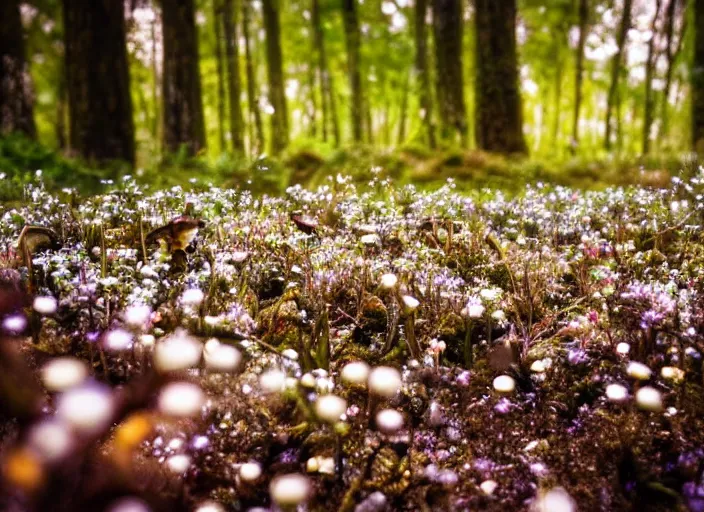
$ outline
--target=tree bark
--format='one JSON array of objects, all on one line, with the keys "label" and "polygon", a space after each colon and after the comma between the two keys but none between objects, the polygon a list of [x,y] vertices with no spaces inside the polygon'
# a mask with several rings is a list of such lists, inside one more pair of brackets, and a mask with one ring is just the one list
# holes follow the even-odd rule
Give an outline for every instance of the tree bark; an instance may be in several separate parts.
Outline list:
[{"label": "tree bark", "polygon": [[415,12],[415,45],[416,49],[415,62],[420,110],[420,115],[427,139],[426,141],[431,149],[436,149],[435,131],[434,127],[430,72],[428,64],[427,29],[426,19],[428,11],[428,0],[417,0]]},{"label": "tree bark", "polygon": [[522,129],[523,118],[519,84],[518,62],[516,46],[516,23],[517,9],[516,0],[504,0],[500,2],[492,0],[475,0],[476,10],[476,130],[477,146],[483,150],[502,153],[517,153],[524,154],[528,152]]},{"label": "tree bark", "polygon": [[665,52],[667,63],[665,75],[665,83],[663,88],[661,112],[661,135],[658,140],[662,141],[666,140],[669,130],[669,98],[671,89],[675,63],[681,52],[682,47],[686,30],[686,23],[687,19],[685,6],[682,4],[682,20],[680,32],[677,44],[674,44],[675,36],[675,22],[677,15],[677,7],[680,2],[677,0],[670,0],[666,12],[665,30],[666,44]]},{"label": "tree bark", "polygon": [[311,21],[313,26],[314,44],[318,60],[318,70],[321,92],[320,90],[323,137],[327,141],[328,130],[331,129],[335,146],[339,146],[340,142],[340,133],[335,100],[333,79],[329,70],[324,40],[324,34],[321,20],[319,0],[312,0],[311,13]]},{"label": "tree bark", "polygon": [[69,134],[67,133],[68,119],[66,80],[66,75],[65,64],[60,67],[61,71],[58,78],[57,89],[56,115],[57,117],[55,131],[58,148],[62,151],[68,149],[68,144]]},{"label": "tree bark", "polygon": [[582,88],[584,69],[584,53],[586,42],[589,20],[589,4],[588,0],[579,0],[579,7],[578,11],[579,23],[579,37],[576,52],[575,85],[575,91],[574,110],[572,130],[572,147],[576,149],[579,144],[579,123],[582,100]]},{"label": "tree bark", "polygon": [[[461,0],[432,0],[433,21],[436,69],[436,86],[439,109],[442,138],[451,138],[454,130],[459,136],[461,145],[466,147],[467,121],[467,115],[464,97],[464,87],[462,58],[463,44],[463,17]],[[478,4],[484,1],[480,0]]]},{"label": "tree bark", "polygon": [[607,106],[605,128],[605,149],[610,150],[612,146],[612,118],[613,108],[617,99],[619,80],[621,73],[628,30],[630,29],[631,25],[632,0],[624,0],[623,11],[619,31],[617,35],[617,51],[612,59],[611,76],[611,81],[607,101]]},{"label": "tree bark", "polygon": [[160,145],[161,137],[160,130],[162,129],[160,115],[159,79],[158,65],[156,60],[158,44],[157,37],[157,24],[159,21],[159,12],[155,7],[154,12],[154,18],[151,25],[151,39],[152,57],[151,61],[152,67],[152,81],[153,117],[152,133],[157,156],[160,152]]},{"label": "tree bark", "polygon": [[399,116],[399,122],[397,142],[399,146],[405,142],[406,138],[406,129],[408,106],[410,91],[409,92],[411,78],[410,73],[406,73],[406,78],[403,83],[402,97],[401,100]]},{"label": "tree bark", "polygon": [[357,0],[342,0],[342,8],[347,54],[347,66],[348,76],[351,94],[351,116],[353,140],[358,143],[363,141],[363,126],[365,122],[365,111],[366,105],[363,92],[360,65],[360,32],[358,15],[357,10]]},{"label": "tree bark", "polygon": [[217,76],[217,100],[218,122],[219,149],[221,154],[227,152],[227,146],[225,138],[225,82],[222,53],[222,9],[219,0],[213,0],[213,16],[215,40],[215,52]]},{"label": "tree bark", "polygon": [[272,148],[272,153],[278,154],[288,145],[288,123],[282,55],[279,10],[279,0],[262,0],[263,16],[266,35],[266,47],[269,88],[269,101],[274,110],[271,116]]},{"label": "tree bark", "polygon": [[692,145],[694,150],[701,155],[704,154],[704,0],[694,0],[694,11],[693,15],[694,25],[694,43],[691,76],[692,118]]},{"label": "tree bark", "polygon": [[238,25],[237,18],[237,11],[233,6],[233,0],[224,0],[223,9],[223,22],[225,41],[228,82],[230,133],[233,149],[235,153],[244,153],[244,130],[241,103],[241,81],[239,63],[239,50],[237,29]]},{"label": "tree bark", "polygon": [[[317,137],[318,130],[317,121],[318,116],[317,81],[317,67],[309,61],[306,66],[308,76],[309,104],[305,106],[308,117],[309,125],[309,133],[312,138]],[[323,140],[326,141],[327,137],[325,133],[323,133]]]},{"label": "tree bark", "polygon": [[20,132],[31,138],[36,138],[36,129],[33,114],[33,99],[32,84],[25,52],[25,48],[18,0],[1,0],[0,5],[0,59],[0,134],[5,134],[13,132]]},{"label": "tree bark", "polygon": [[176,153],[183,145],[189,155],[194,155],[206,147],[199,64],[198,41],[195,19],[194,0],[161,0],[163,32],[163,90],[162,95],[163,105],[164,147],[166,151]]},{"label": "tree bark", "polygon": [[650,151],[651,130],[653,121],[654,102],[653,93],[653,80],[655,64],[655,43],[657,31],[657,23],[661,7],[661,0],[655,0],[655,11],[651,25],[651,38],[648,44],[648,52],[645,67],[646,72],[645,81],[645,96],[642,152],[646,156]]},{"label": "tree bark", "polygon": [[123,0],[110,0],[91,2],[76,0],[63,0],[64,33],[70,122],[70,140],[72,149],[88,160],[97,162],[119,160],[135,164],[135,147],[126,42]]},{"label": "tree bark", "polygon": [[265,144],[262,119],[256,92],[258,90],[253,58],[250,45],[250,0],[242,0],[242,25],[244,42],[247,82],[247,95],[250,112],[254,120],[254,134],[251,152],[255,155],[260,154],[263,149]]}]

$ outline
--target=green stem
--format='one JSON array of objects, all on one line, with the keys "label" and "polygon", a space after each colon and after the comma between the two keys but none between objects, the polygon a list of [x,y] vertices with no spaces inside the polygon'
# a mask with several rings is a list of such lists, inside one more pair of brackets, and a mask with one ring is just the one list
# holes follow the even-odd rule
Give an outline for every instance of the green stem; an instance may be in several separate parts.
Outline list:
[{"label": "green stem", "polygon": [[473,366],[473,346],[471,337],[472,325],[471,320],[467,318],[465,321],[465,329],[464,352],[465,367],[470,370]]}]

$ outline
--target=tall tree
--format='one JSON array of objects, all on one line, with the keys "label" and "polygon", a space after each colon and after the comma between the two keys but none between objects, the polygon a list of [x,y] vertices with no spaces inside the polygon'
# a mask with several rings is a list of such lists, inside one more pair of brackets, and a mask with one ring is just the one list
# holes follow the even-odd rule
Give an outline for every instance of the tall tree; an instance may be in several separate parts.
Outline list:
[{"label": "tall tree", "polygon": [[63,8],[65,51],[70,123],[70,147],[85,158],[97,161],[120,160],[135,163],[134,129],[130,91],[124,12],[124,2],[120,0],[108,0],[92,2],[77,0],[63,0]]},{"label": "tall tree", "polygon": [[574,108],[572,130],[572,143],[576,148],[579,144],[579,123],[582,100],[582,89],[584,69],[584,54],[589,23],[589,0],[579,0],[578,16],[579,22],[579,36],[576,51],[575,80],[575,85]]},{"label": "tall tree", "polygon": [[33,113],[33,98],[32,85],[26,58],[19,4],[19,0],[3,0],[0,4],[0,37],[0,135],[12,132],[21,132],[33,139],[36,135],[36,131]]},{"label": "tall tree", "polygon": [[655,0],[655,10],[651,24],[651,36],[648,45],[648,51],[645,66],[646,75],[645,78],[645,97],[644,114],[642,151],[644,155],[648,154],[650,150],[651,131],[653,122],[654,112],[654,106],[653,81],[655,68],[656,52],[657,23],[660,14],[661,4],[661,0]]},{"label": "tall tree", "polygon": [[287,146],[289,137],[287,107],[285,93],[285,82],[283,70],[283,61],[281,45],[280,14],[280,0],[262,0],[263,17],[266,36],[266,43],[267,67],[269,87],[269,101],[273,110],[271,118],[272,152],[276,155]]},{"label": "tall tree", "polygon": [[420,110],[421,108],[420,116],[422,120],[428,143],[431,149],[436,148],[435,132],[434,128],[430,72],[428,65],[427,32],[427,28],[428,0],[417,0],[415,9],[414,32],[416,53],[415,58],[415,67],[417,82]]},{"label": "tall tree", "polygon": [[360,33],[359,20],[357,6],[357,0],[342,0],[342,8],[347,55],[347,66],[349,82],[351,93],[351,116],[353,140],[360,143],[363,139],[363,126],[368,119],[365,120],[365,102],[362,83],[360,56]]},{"label": "tall tree", "polygon": [[462,146],[466,145],[467,121],[467,116],[464,98],[462,52],[463,17],[461,0],[432,0],[434,38],[436,71],[436,86],[442,134],[443,139],[451,137],[453,131],[459,134]]},{"label": "tall tree", "polygon": [[605,126],[605,141],[604,145],[607,150],[610,150],[612,146],[612,135],[613,127],[612,122],[613,114],[613,110],[618,100],[619,82],[622,70],[625,49],[628,31],[631,26],[632,8],[633,0],[624,0],[622,15],[617,36],[617,53],[612,57],[611,70],[611,80],[607,100],[607,106]]},{"label": "tall tree", "polygon": [[322,128],[323,140],[327,142],[327,135],[331,129],[335,146],[338,146],[340,142],[340,131],[334,92],[333,78],[330,73],[327,59],[322,22],[321,17],[319,0],[312,0],[311,11],[311,20],[313,28],[314,42],[315,51],[317,56],[319,81],[321,90],[320,91],[322,120]]},{"label": "tall tree", "polygon": [[164,147],[166,151],[177,152],[184,145],[189,155],[194,155],[206,146],[199,66],[198,41],[193,0],[161,0],[162,10],[163,38],[163,86],[162,99],[163,103]]},{"label": "tall tree", "polygon": [[222,9],[219,0],[213,0],[213,18],[215,41],[215,52],[217,76],[217,100],[218,122],[219,149],[221,153],[226,152],[227,148],[225,137],[225,82],[223,61],[222,54]]},{"label": "tall tree", "polygon": [[527,148],[522,128],[523,118],[519,85],[518,62],[516,43],[516,25],[517,9],[516,0],[475,0],[476,20],[476,78],[476,135],[478,147],[484,150],[503,153],[527,153]]},{"label": "tall tree", "polygon": [[670,0],[666,9],[665,32],[666,42],[665,53],[666,61],[665,82],[662,94],[661,119],[660,141],[666,139],[669,131],[669,100],[675,64],[682,50],[687,19],[686,14],[686,10],[683,4],[681,9],[682,13],[682,20],[678,38],[676,38],[675,29],[675,23],[677,16],[678,5],[686,3],[682,0]]},{"label": "tall tree", "polygon": [[694,49],[691,71],[692,91],[691,89],[692,105],[692,141],[693,149],[700,154],[704,154],[704,0],[694,0],[694,10],[693,14],[694,30]]},{"label": "tall tree", "polygon": [[236,153],[244,153],[244,130],[241,103],[241,82],[239,64],[239,49],[237,29],[238,25],[236,12],[238,11],[233,7],[233,0],[224,0],[223,9],[223,17],[224,33],[226,45],[226,55],[228,82],[230,133],[233,148]]},{"label": "tall tree", "polygon": [[256,92],[258,89],[250,41],[250,0],[242,0],[242,26],[244,43],[247,83],[247,96],[250,113],[254,120],[254,133],[252,137],[251,148],[251,153],[257,155],[264,149],[264,137],[262,120]]}]

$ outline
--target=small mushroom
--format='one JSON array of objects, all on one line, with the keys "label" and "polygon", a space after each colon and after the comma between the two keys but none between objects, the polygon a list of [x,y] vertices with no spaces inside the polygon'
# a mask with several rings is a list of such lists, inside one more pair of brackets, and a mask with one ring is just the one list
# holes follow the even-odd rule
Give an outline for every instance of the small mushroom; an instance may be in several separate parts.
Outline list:
[{"label": "small mushroom", "polygon": [[23,252],[25,249],[30,256],[41,250],[51,249],[56,250],[60,248],[61,244],[58,236],[52,229],[40,226],[26,225],[21,232],[17,242],[18,249]]},{"label": "small mushroom", "polygon": [[317,234],[318,224],[317,220],[310,217],[304,216],[301,211],[297,211],[290,214],[290,218],[299,230],[308,235]]},{"label": "small mushroom", "polygon": [[37,252],[41,250],[51,249],[55,250],[61,247],[58,235],[51,229],[47,227],[26,225],[21,232],[17,242],[17,246],[21,264],[24,264],[27,268],[29,277],[28,290],[31,294],[33,291],[33,279],[32,256]]},{"label": "small mushroom", "polygon": [[205,221],[184,215],[173,219],[167,224],[148,233],[145,239],[145,244],[151,244],[159,240],[163,240],[167,245],[169,252],[174,253],[178,251],[186,251],[196,236],[199,228],[205,227]]}]

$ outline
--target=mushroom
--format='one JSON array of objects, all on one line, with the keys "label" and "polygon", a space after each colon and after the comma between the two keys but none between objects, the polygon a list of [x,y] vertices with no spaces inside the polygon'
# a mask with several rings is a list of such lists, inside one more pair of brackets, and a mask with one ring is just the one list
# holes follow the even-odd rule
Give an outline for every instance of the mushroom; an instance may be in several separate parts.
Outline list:
[{"label": "mushroom", "polygon": [[290,218],[299,230],[308,235],[315,234],[317,235],[318,223],[316,219],[309,217],[303,215],[301,211],[297,211],[290,214]]},{"label": "mushroom", "polygon": [[58,236],[52,229],[40,226],[25,225],[21,232],[17,242],[18,249],[21,251],[27,251],[30,256],[40,250],[51,249],[55,250],[60,248],[61,246]]},{"label": "mushroom", "polygon": [[206,226],[204,221],[185,215],[173,219],[167,224],[159,228],[153,230],[145,237],[145,243],[150,244],[160,240],[166,242],[169,252],[173,253],[180,250],[184,252],[192,242],[197,234],[199,228]]},{"label": "mushroom", "polygon": [[60,248],[61,246],[58,236],[52,229],[40,226],[25,225],[21,232],[17,242],[17,247],[23,264],[27,267],[29,276],[28,291],[33,293],[33,278],[32,255],[41,250],[51,249],[55,250]]}]

